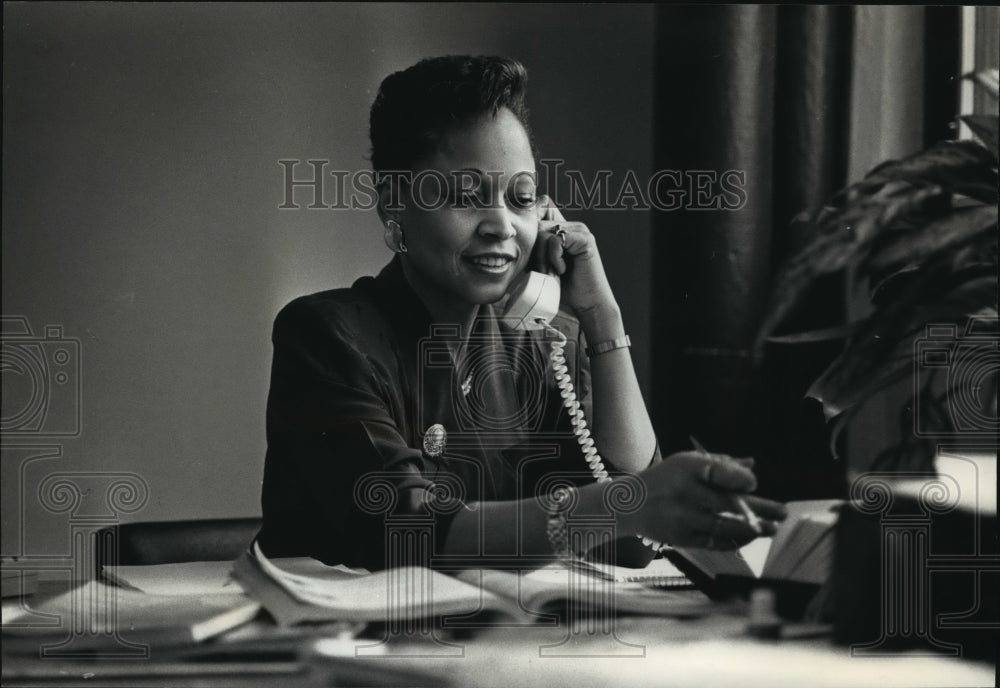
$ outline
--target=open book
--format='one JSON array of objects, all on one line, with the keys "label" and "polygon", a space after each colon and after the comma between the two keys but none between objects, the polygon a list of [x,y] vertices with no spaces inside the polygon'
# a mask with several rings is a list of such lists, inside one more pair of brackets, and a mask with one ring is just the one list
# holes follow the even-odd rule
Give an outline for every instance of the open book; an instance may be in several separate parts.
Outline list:
[{"label": "open book", "polygon": [[402,567],[375,572],[325,566],[311,559],[267,559],[255,545],[234,563],[233,574],[248,593],[260,601],[282,626],[308,622],[319,623],[339,620],[352,621],[379,621],[393,619],[450,616],[472,616],[481,613],[495,613],[521,620],[566,609],[567,604],[578,604],[577,610],[614,610],[632,613],[671,616],[696,616],[710,612],[711,602],[699,592],[662,590],[636,582],[615,581],[611,575],[555,564],[527,572],[481,569],[469,569],[453,575],[423,567]]},{"label": "open book", "polygon": [[815,585],[821,585],[827,581],[833,564],[834,546],[834,528],[842,500],[808,500],[787,503],[788,516],[772,538],[760,538],[738,551],[722,551],[691,548],[676,548],[667,556],[703,589],[717,590],[720,579],[762,579],[768,581]]}]

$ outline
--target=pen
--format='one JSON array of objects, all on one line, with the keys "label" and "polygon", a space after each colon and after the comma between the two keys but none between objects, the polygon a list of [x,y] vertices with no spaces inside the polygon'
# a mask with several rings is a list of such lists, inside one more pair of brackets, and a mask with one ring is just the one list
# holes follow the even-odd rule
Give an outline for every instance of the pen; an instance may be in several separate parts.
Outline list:
[{"label": "pen", "polygon": [[[763,531],[759,517],[752,511],[743,498],[739,496],[735,496],[734,498],[738,506],[749,524],[759,536]],[[696,450],[706,457],[711,456],[705,448],[695,437],[689,435],[689,439]]]}]

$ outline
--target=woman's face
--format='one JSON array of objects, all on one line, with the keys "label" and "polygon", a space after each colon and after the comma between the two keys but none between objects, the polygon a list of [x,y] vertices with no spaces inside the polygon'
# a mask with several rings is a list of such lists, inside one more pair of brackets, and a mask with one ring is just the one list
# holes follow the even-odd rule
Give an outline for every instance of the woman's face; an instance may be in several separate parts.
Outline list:
[{"label": "woman's face", "polygon": [[405,209],[398,215],[408,253],[404,253],[404,269],[412,285],[435,312],[442,313],[468,311],[475,305],[495,302],[505,295],[514,279],[524,270],[536,238],[538,227],[534,160],[527,134],[515,115],[504,107],[494,117],[486,115],[445,135],[435,153],[414,167],[414,183],[404,196]]}]

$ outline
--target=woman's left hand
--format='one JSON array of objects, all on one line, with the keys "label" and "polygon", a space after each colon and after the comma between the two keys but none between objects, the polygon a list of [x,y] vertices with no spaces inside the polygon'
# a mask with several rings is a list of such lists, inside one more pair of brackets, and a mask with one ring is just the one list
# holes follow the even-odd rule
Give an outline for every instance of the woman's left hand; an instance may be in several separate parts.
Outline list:
[{"label": "woman's left hand", "polygon": [[560,278],[562,285],[562,301],[579,315],[609,309],[617,309],[617,304],[607,278],[593,234],[584,223],[567,221],[548,196],[543,195],[538,198],[539,228],[534,255],[543,263],[542,267],[555,272]]}]

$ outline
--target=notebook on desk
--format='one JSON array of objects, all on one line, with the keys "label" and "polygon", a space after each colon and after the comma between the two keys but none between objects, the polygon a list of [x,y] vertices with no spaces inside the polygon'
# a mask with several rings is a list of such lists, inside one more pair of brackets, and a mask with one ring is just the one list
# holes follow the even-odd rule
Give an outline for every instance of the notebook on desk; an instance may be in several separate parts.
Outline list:
[{"label": "notebook on desk", "polygon": [[574,560],[573,565],[594,576],[620,583],[638,583],[652,587],[665,588],[695,588],[693,581],[672,562],[667,558],[655,558],[644,568],[632,568],[597,562]]}]

